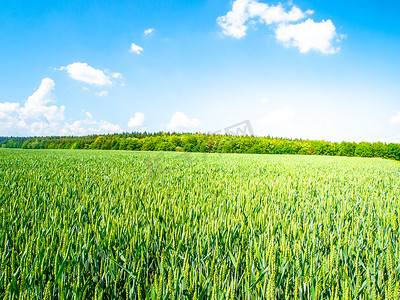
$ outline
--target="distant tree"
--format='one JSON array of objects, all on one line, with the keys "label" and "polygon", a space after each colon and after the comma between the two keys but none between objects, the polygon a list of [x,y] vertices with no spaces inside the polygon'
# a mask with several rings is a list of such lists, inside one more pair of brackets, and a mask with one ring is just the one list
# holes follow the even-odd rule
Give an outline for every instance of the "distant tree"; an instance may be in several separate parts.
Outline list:
[{"label": "distant tree", "polygon": [[122,138],[120,142],[119,143],[119,150],[127,150],[127,140],[126,138]]},{"label": "distant tree", "polygon": [[391,143],[387,145],[387,150],[386,157],[391,159],[400,160],[400,145],[398,144]]},{"label": "distant tree", "polygon": [[180,137],[181,136],[176,135],[172,135],[170,138],[171,143],[176,147],[178,147],[176,146],[182,147],[182,141]]},{"label": "distant tree", "polygon": [[257,144],[256,144],[251,147],[249,152],[252,153],[257,154],[261,154],[263,151],[261,147]]},{"label": "distant tree", "polygon": [[372,149],[374,157],[385,157],[386,153],[387,153],[387,149],[383,143],[381,142],[377,142],[372,144]]},{"label": "distant tree", "polygon": [[117,142],[113,145],[112,150],[119,150],[120,143],[118,142]]},{"label": "distant tree", "polygon": [[212,152],[213,150],[213,146],[214,142],[210,139],[208,139],[206,143],[206,145],[208,152]]},{"label": "distant tree", "polygon": [[350,157],[355,155],[355,152],[356,144],[348,142],[341,142],[339,145],[339,151],[337,154],[337,155],[344,156],[348,156]]},{"label": "distant tree", "polygon": [[360,157],[373,157],[373,153],[372,148],[370,143],[364,143],[364,142],[357,145],[355,151],[355,156]]},{"label": "distant tree", "polygon": [[81,137],[0,137],[0,147],[4,148],[43,149],[97,149],[161,151],[211,152],[222,153],[248,153],[277,154],[301,154],[330,155],[369,157],[379,157],[400,160],[400,145],[395,143],[387,144],[379,142],[375,143],[354,143],[349,142],[333,143],[322,141],[316,141],[267,137],[237,136],[201,134],[158,132],[154,133],[144,132],[127,133],[104,135],[93,135]]},{"label": "distant tree", "polygon": [[175,150],[175,146],[170,142],[166,141],[161,141],[163,142],[158,143],[156,146],[155,150],[158,151],[173,151]]},{"label": "distant tree", "polygon": [[100,136],[98,137],[97,137],[92,145],[93,145],[92,149],[101,149],[101,148],[106,142],[107,141],[105,137],[104,136]]},{"label": "distant tree", "polygon": [[46,140],[42,140],[39,145],[39,148],[42,149],[46,149],[47,147],[47,141]]},{"label": "distant tree", "polygon": [[193,135],[187,134],[185,134],[182,140],[182,145],[185,152],[196,152],[197,141],[197,137]]},{"label": "distant tree", "polygon": [[82,149],[83,147],[83,145],[81,141],[78,141],[76,142],[71,145],[71,149]]},{"label": "distant tree", "polygon": [[30,144],[30,148],[33,149],[40,149],[40,144],[38,140],[36,140]]},{"label": "distant tree", "polygon": [[127,141],[126,150],[139,150],[141,148],[142,144],[142,142],[137,138],[127,138]]}]

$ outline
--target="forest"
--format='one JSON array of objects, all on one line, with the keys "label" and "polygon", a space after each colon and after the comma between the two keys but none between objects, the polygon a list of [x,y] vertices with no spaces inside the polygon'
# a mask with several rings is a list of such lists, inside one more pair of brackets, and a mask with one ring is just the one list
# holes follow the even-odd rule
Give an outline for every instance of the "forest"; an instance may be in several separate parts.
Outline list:
[{"label": "forest", "polygon": [[0,137],[0,147],[5,148],[40,149],[90,149],[113,150],[150,151],[169,151],[215,153],[241,153],[264,154],[285,154],[318,155],[357,157],[376,157],[388,159],[400,160],[400,144],[377,142],[373,143],[367,142],[329,142],[321,140],[310,140],[279,138],[269,136],[265,137],[224,135],[194,133],[171,133],[167,132],[147,133],[134,132],[129,133],[102,135],[93,135],[78,137],[71,136],[61,137],[57,136],[45,137]]}]

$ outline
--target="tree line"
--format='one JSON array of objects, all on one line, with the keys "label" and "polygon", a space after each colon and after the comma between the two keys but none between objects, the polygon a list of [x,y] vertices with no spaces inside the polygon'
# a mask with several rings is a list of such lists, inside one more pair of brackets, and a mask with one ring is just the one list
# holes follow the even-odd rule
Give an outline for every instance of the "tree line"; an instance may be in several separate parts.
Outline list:
[{"label": "tree line", "polygon": [[0,147],[5,148],[40,149],[90,149],[113,150],[150,151],[170,151],[193,152],[226,153],[282,154],[323,155],[357,157],[378,157],[388,159],[400,160],[400,144],[376,142],[375,143],[363,142],[358,143],[352,142],[331,142],[312,140],[308,140],[268,137],[241,136],[204,134],[198,133],[194,134],[188,133],[170,133],[160,132],[154,133],[142,132],[102,135],[93,135],[78,137],[69,136],[61,137],[57,136],[43,137],[0,137]]}]

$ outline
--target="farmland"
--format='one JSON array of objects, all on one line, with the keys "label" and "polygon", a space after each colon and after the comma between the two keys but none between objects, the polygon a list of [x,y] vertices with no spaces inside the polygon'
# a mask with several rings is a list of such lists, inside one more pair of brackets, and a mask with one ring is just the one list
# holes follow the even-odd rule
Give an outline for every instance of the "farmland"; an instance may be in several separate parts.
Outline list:
[{"label": "farmland", "polygon": [[156,152],[61,150],[40,150],[0,149],[0,156],[0,273],[0,296],[5,299],[23,297],[27,299],[114,299],[119,298],[186,299],[399,299],[400,260],[399,227],[400,164],[394,161],[372,158],[358,158],[319,156]]}]

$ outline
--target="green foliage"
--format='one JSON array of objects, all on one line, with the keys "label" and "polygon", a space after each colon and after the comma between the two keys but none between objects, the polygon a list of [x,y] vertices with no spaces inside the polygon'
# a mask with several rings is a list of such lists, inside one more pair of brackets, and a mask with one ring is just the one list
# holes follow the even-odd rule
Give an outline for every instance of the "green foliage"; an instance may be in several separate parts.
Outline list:
[{"label": "green foliage", "polygon": [[[387,160],[338,157],[278,155],[253,155],[110,151],[40,150],[35,151],[0,149],[0,297],[6,299],[280,299],[399,299],[400,260],[399,225],[400,206],[399,199],[400,182],[399,163]],[[295,148],[282,143],[276,151],[290,151]],[[235,144],[232,149],[243,149],[246,140],[241,144]],[[330,150],[320,147],[321,152]]]},{"label": "green foliage", "polygon": [[338,143],[333,143],[322,141],[315,141],[266,137],[239,136],[195,134],[160,133],[128,133],[99,136],[95,135],[82,137],[52,137],[0,138],[0,147],[7,148],[40,149],[88,149],[146,151],[177,151],[192,152],[215,153],[284,154],[319,155],[358,157],[379,157],[389,159],[400,160],[400,144],[370,143],[365,142],[357,143],[346,142]]}]

